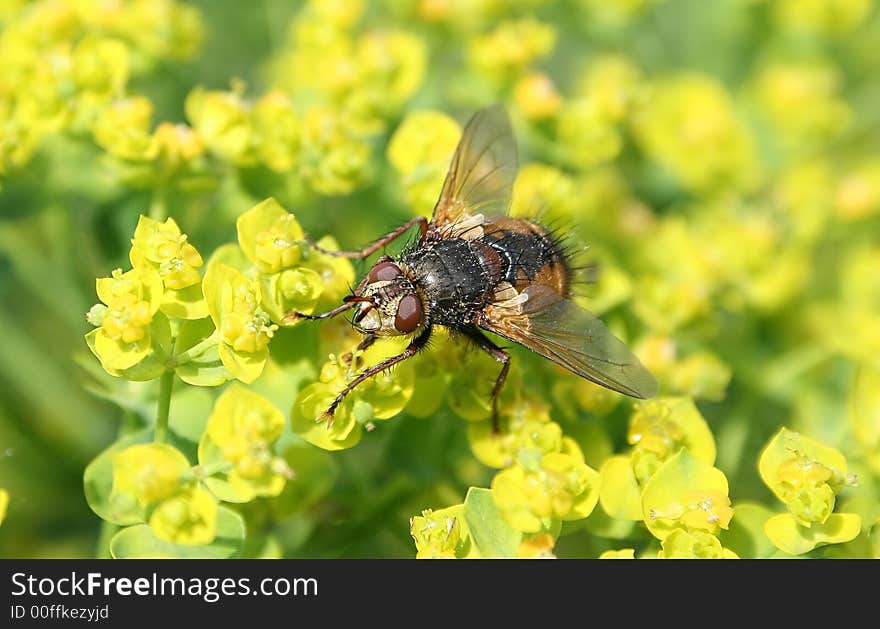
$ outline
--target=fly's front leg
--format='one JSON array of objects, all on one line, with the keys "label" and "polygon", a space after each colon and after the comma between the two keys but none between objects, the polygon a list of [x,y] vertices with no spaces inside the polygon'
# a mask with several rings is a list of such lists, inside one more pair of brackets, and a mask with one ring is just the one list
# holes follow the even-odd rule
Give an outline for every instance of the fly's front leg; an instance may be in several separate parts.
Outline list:
[{"label": "fly's front leg", "polygon": [[313,320],[319,320],[331,318],[355,306],[358,302],[352,301],[343,304],[327,312],[318,314],[307,314],[296,311],[287,313],[282,320],[283,325],[291,325],[300,319]]},{"label": "fly's front leg", "polygon": [[426,236],[428,222],[426,218],[422,217],[415,217],[371,244],[357,251],[333,251],[322,248],[310,239],[306,239],[310,246],[321,253],[332,256],[359,259],[364,259],[394,240],[410,229],[414,225],[418,224],[420,228],[422,237]]},{"label": "fly's front leg", "polygon": [[431,331],[429,327],[416,337],[402,353],[387,359],[369,368],[352,380],[336,397],[328,408],[316,421],[326,421],[329,428],[332,424],[334,414],[338,406],[351,391],[364,381],[393,366],[413,356],[424,347],[428,340]]},{"label": "fly's front leg", "polygon": [[492,413],[493,431],[496,435],[500,433],[500,428],[498,406],[499,397],[509,371],[510,365],[510,355],[505,351],[497,346],[483,334],[477,330],[472,330],[467,333],[470,338],[483,350],[503,366],[496,380],[492,393]]}]

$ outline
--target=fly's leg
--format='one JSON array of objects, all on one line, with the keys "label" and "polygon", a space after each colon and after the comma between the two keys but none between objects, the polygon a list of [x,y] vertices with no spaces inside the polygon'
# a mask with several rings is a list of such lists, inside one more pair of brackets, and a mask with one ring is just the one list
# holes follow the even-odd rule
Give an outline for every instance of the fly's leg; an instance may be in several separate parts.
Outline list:
[{"label": "fly's leg", "polygon": [[492,416],[493,430],[495,434],[500,434],[500,429],[498,406],[498,401],[510,367],[510,355],[504,350],[495,345],[493,342],[477,330],[471,330],[466,333],[481,349],[502,365],[501,370],[496,380],[492,393]]},{"label": "fly's leg", "polygon": [[357,251],[333,251],[325,249],[316,244],[313,240],[307,239],[308,244],[321,253],[332,256],[359,259],[364,259],[394,240],[410,229],[414,225],[418,224],[420,228],[422,237],[424,237],[427,233],[428,220],[424,217],[415,217],[387,234],[371,244]]},{"label": "fly's leg", "polygon": [[290,325],[300,319],[313,320],[318,320],[331,318],[355,306],[357,302],[353,301],[349,301],[327,312],[318,314],[307,314],[295,311],[286,314],[281,322],[287,325]]},{"label": "fly's leg", "polygon": [[419,336],[414,339],[402,353],[387,359],[371,367],[360,374],[339,393],[328,408],[316,421],[326,421],[329,428],[332,424],[334,414],[338,406],[351,391],[364,381],[393,366],[415,355],[425,346],[430,336],[431,330],[428,326]]}]

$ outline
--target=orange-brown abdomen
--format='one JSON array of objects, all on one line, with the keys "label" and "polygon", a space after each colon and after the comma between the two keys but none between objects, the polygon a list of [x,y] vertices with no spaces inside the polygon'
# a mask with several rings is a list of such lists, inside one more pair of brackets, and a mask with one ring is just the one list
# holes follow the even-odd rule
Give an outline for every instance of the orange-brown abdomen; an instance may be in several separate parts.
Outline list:
[{"label": "orange-brown abdomen", "polygon": [[483,225],[483,234],[478,240],[497,251],[502,262],[501,280],[509,282],[518,292],[529,286],[538,285],[548,286],[564,297],[569,297],[571,272],[566,254],[558,239],[542,226],[524,219],[503,217],[495,219]]}]

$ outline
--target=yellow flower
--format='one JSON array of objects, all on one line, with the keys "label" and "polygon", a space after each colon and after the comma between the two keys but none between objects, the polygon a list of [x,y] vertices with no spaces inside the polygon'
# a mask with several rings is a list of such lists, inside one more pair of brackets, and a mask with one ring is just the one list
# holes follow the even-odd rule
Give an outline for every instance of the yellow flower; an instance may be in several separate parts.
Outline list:
[{"label": "yellow flower", "polygon": [[173,219],[168,217],[164,224],[144,216],[140,216],[132,241],[129,257],[134,267],[155,270],[162,279],[165,289],[162,310],[169,316],[186,319],[198,319],[207,316],[208,312],[199,285],[201,278],[198,270],[203,264],[202,257]]},{"label": "yellow flower", "polygon": [[408,114],[394,132],[388,144],[387,153],[388,160],[400,176],[408,201],[415,213],[429,217],[436,201],[452,156],[461,134],[461,129],[457,122],[446,114],[434,111],[415,111]]},{"label": "yellow flower", "polygon": [[522,110],[526,117],[532,120],[542,120],[553,117],[561,108],[562,100],[552,80],[546,75],[542,73],[533,73],[520,78],[513,89],[517,105]]},{"label": "yellow flower", "polygon": [[847,220],[857,220],[876,215],[880,212],[880,160],[875,159],[858,165],[843,176],[837,185],[834,203],[837,214]]},{"label": "yellow flower", "polygon": [[490,76],[503,79],[519,72],[532,62],[550,53],[555,46],[557,33],[554,27],[529,18],[519,20],[502,22],[492,32],[473,38],[469,48],[469,56],[472,64],[480,71]]},{"label": "yellow flower", "polygon": [[410,533],[415,542],[417,551],[416,558],[421,559],[456,559],[456,551],[462,540],[462,533],[460,521],[463,516],[462,504],[438,511],[426,510],[420,515],[410,519]]},{"label": "yellow flower", "polygon": [[151,329],[154,317],[163,299],[162,281],[158,273],[151,269],[135,269],[124,273],[119,269],[114,270],[110,278],[97,278],[96,289],[99,299],[107,306],[92,308],[89,317],[91,322],[100,328],[92,333],[94,341],[93,350],[110,373],[127,369],[138,363],[150,353],[152,337]]},{"label": "yellow flower", "polygon": [[239,92],[242,88],[227,92],[219,91],[211,91],[198,87],[187,96],[185,106],[186,116],[201,140],[208,149],[236,164],[247,163],[250,157],[248,152],[251,140],[251,132],[248,109]]},{"label": "yellow flower", "polygon": [[636,137],[645,152],[669,169],[686,187],[699,191],[721,187],[738,189],[747,188],[755,179],[758,167],[753,140],[746,127],[735,114],[728,94],[723,86],[711,77],[698,74],[684,74],[657,83],[633,120]]},{"label": "yellow flower", "polygon": [[223,365],[239,380],[248,383],[259,377],[269,357],[268,345],[279,326],[271,323],[268,315],[261,307],[261,292],[259,282],[249,279],[239,271],[219,261],[209,263],[203,282],[203,289],[208,311],[221,337],[219,353]]},{"label": "yellow flower", "polygon": [[178,168],[202,156],[205,149],[201,140],[190,126],[182,124],[174,124],[162,121],[157,127],[153,135],[157,153],[160,158],[164,159],[167,164],[174,168]]},{"label": "yellow flower", "polygon": [[324,106],[312,106],[305,113],[302,125],[302,149],[300,174],[315,191],[327,195],[340,195],[350,193],[369,176],[370,148],[365,141],[356,135],[349,122],[341,113]]},{"label": "yellow flower", "polygon": [[611,121],[621,121],[630,111],[633,105],[643,94],[643,79],[639,70],[628,58],[617,55],[606,55],[598,58],[590,63],[589,70],[577,86],[577,94],[584,98],[591,99],[602,116]]},{"label": "yellow flower", "polygon": [[79,88],[99,96],[120,96],[128,80],[129,74],[128,51],[123,42],[115,39],[106,38],[86,37],[79,41],[73,51],[73,74]]},{"label": "yellow flower", "polygon": [[159,504],[150,516],[149,525],[154,534],[159,538],[176,544],[189,545],[203,545],[211,543],[215,538],[217,526],[217,502],[210,492],[200,487],[194,487],[177,494]]},{"label": "yellow flower", "polygon": [[671,397],[657,399],[642,403],[637,408],[631,419],[627,438],[629,442],[635,446],[631,455],[632,466],[639,483],[645,483],[664,462],[683,448],[690,450],[691,454],[710,465],[714,462],[716,451],[713,437],[705,421],[691,400],[687,398]]},{"label": "yellow flower", "polygon": [[551,559],[556,558],[553,552],[555,541],[554,537],[548,533],[541,533],[524,538],[518,547],[516,554],[518,558],[533,559]]},{"label": "yellow flower", "polygon": [[722,546],[720,541],[715,535],[701,531],[688,531],[681,529],[676,529],[661,541],[662,550],[658,554],[658,558],[665,559],[737,559],[736,554]]},{"label": "yellow flower", "polygon": [[246,256],[256,264],[260,273],[269,274],[277,273],[298,263],[303,255],[303,250],[306,246],[303,230],[293,214],[286,211],[273,197],[255,206],[240,216],[237,221],[238,241]]},{"label": "yellow flower", "polygon": [[644,486],[642,493],[642,507],[645,524],[654,536],[662,540],[678,529],[692,533],[701,531],[714,536],[722,529],[727,529],[733,514],[728,495],[728,485],[726,477],[720,470],[696,458],[685,449],[666,461]]},{"label": "yellow flower", "polygon": [[130,97],[113,101],[108,107],[104,108],[94,123],[92,131],[96,143],[114,156],[128,160],[150,160],[156,155],[155,139],[149,134],[153,109],[151,102],[143,97]]},{"label": "yellow flower", "polygon": [[682,524],[690,530],[699,529],[705,530],[711,533],[717,533],[718,528],[727,529],[730,521],[734,514],[729,497],[718,491],[701,491],[697,490],[685,495],[682,499],[684,510],[680,518]]},{"label": "yellow flower", "polygon": [[299,164],[301,133],[300,123],[290,99],[282,91],[272,90],[256,101],[251,112],[252,136],[251,140],[256,157],[273,170],[279,172],[290,172]]},{"label": "yellow flower", "polygon": [[622,139],[613,121],[602,109],[599,102],[593,99],[578,99],[566,102],[558,117],[556,135],[566,155],[576,167],[586,169],[614,159],[619,153],[622,147]]},{"label": "yellow flower", "polygon": [[282,413],[263,397],[237,384],[232,384],[220,395],[208,420],[207,429],[199,446],[199,462],[202,467],[208,467],[219,462],[228,462],[233,467],[225,473],[231,489],[239,501],[248,501],[257,496],[275,496],[279,494],[292,474],[284,459],[273,454],[272,447],[282,433],[285,423]]},{"label": "yellow flower", "polygon": [[492,481],[492,490],[497,506],[511,526],[526,533],[537,532],[548,525],[551,519],[572,520],[587,517],[592,511],[598,499],[599,474],[574,455],[559,452],[548,454],[539,458],[535,467],[528,469],[518,463],[498,473]]},{"label": "yellow flower", "polygon": [[[769,64],[759,72],[756,82],[757,100],[765,110],[772,124],[781,131],[783,139],[791,143],[810,142],[826,138],[843,128],[847,123],[851,114],[847,105],[837,98],[841,78],[832,65],[821,62],[775,62]],[[808,108],[802,105],[809,102]]]},{"label": "yellow flower", "polygon": [[824,524],[829,518],[834,510],[836,494],[847,484],[854,484],[854,479],[847,476],[847,461],[839,451],[825,446],[810,438],[783,428],[771,439],[762,452],[759,462],[759,471],[763,480],[779,499],[784,502],[799,525],[809,528],[814,523]]},{"label": "yellow flower", "polygon": [[158,271],[166,288],[174,290],[179,290],[198,283],[201,278],[197,270],[204,262],[199,253],[187,240],[187,236],[183,234],[174,219],[168,218],[163,224],[141,215],[133,237],[130,258],[133,266],[138,267],[148,266]]},{"label": "yellow flower", "polygon": [[179,493],[186,483],[185,474],[191,469],[188,461],[178,450],[167,444],[151,443],[128,447],[113,456],[113,494],[130,494],[143,506],[151,506]]}]

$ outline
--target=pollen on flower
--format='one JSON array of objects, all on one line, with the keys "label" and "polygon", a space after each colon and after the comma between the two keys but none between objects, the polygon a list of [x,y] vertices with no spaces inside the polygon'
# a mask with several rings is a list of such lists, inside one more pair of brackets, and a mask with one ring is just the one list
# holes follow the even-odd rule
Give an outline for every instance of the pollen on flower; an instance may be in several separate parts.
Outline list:
[{"label": "pollen on flower", "polygon": [[690,529],[702,529],[714,534],[720,528],[727,528],[733,515],[733,510],[730,505],[730,500],[728,496],[716,491],[697,491],[685,498],[686,509],[680,518],[683,524]]},{"label": "pollen on flower", "polygon": [[265,273],[274,273],[290,267],[298,263],[302,257],[303,237],[303,231],[293,214],[286,213],[274,222],[270,229],[257,233],[255,245],[255,257],[261,271]]},{"label": "pollen on flower", "polygon": [[457,548],[462,541],[462,528],[459,517],[451,517],[451,513],[459,514],[460,506],[454,507],[435,512],[429,509],[422,512],[422,516],[416,516],[410,519],[410,532],[415,542],[417,549],[417,558],[446,558],[451,559],[455,558]]}]

